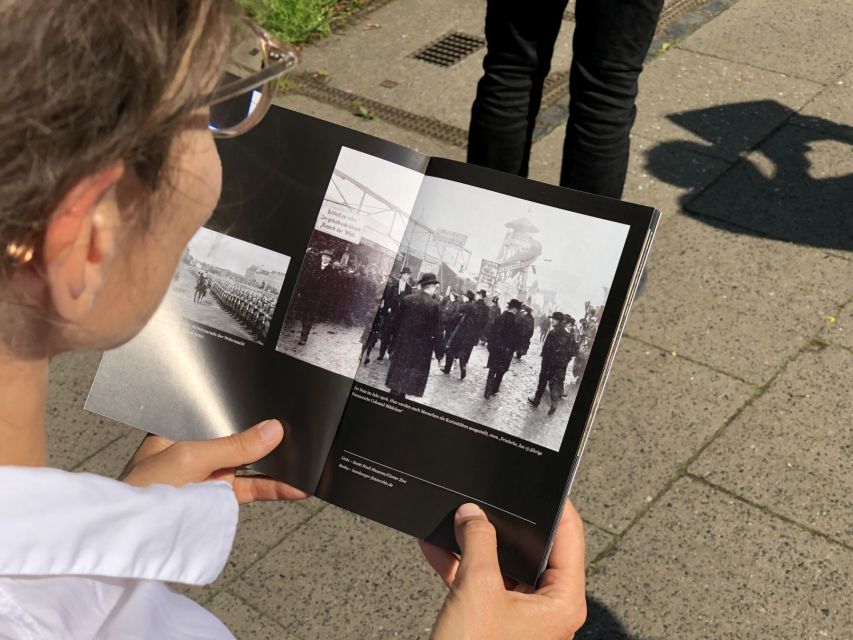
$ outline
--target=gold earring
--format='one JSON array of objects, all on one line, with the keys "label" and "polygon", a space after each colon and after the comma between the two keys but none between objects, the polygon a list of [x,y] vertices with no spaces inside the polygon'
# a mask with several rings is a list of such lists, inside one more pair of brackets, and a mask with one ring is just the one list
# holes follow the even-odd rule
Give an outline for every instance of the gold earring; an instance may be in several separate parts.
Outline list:
[{"label": "gold earring", "polygon": [[31,261],[34,254],[34,247],[32,244],[14,241],[7,243],[5,254],[10,261],[13,267],[19,267]]}]

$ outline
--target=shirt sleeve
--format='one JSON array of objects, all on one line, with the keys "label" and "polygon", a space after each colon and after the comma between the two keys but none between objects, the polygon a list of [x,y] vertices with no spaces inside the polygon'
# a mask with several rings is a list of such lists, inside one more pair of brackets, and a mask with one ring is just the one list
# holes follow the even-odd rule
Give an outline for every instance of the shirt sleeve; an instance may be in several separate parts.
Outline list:
[{"label": "shirt sleeve", "polygon": [[125,483],[89,473],[72,473],[55,469],[2,466],[0,470],[0,575],[17,576],[76,575],[163,580],[198,585],[212,583],[223,569],[233,543],[238,516],[238,505],[231,486],[224,481],[206,482],[177,488],[165,485],[136,488]]}]

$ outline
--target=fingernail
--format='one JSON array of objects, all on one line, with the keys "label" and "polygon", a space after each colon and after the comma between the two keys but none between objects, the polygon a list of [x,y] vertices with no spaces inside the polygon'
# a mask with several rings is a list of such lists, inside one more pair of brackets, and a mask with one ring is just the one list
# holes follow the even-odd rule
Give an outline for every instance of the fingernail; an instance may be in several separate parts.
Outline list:
[{"label": "fingernail", "polygon": [[279,439],[282,429],[281,424],[276,420],[267,420],[258,427],[261,439],[264,443],[268,443],[273,442]]},{"label": "fingernail", "polygon": [[485,515],[480,507],[475,504],[471,503],[465,503],[458,508],[456,515],[460,518],[464,518],[480,516]]}]

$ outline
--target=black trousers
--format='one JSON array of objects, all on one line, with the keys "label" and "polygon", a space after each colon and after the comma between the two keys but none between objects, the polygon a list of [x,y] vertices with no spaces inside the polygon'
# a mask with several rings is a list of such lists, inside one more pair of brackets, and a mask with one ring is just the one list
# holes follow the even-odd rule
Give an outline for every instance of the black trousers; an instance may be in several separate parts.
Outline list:
[{"label": "black trousers", "polygon": [[[635,119],[639,76],[659,18],[663,0],[577,0],[569,88],[570,92],[569,115],[564,146],[560,185],[615,198],[621,197],[627,171],[630,131]],[[535,6],[516,0],[488,0],[486,20],[487,54],[472,111],[468,145],[468,162],[523,176],[527,175],[533,132],[542,97],[543,83],[550,69],[551,59],[567,0],[540,0]]]},{"label": "black trousers", "polygon": [[534,399],[538,405],[544,393],[548,385],[551,405],[555,405],[561,400],[563,389],[563,382],[561,376],[548,371],[544,371],[540,370],[540,373],[537,388]]}]

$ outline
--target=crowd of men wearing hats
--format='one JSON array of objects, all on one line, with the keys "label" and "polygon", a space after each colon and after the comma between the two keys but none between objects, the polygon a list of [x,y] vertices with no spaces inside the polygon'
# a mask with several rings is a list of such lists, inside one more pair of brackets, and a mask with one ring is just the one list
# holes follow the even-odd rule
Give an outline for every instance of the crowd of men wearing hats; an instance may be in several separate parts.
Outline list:
[{"label": "crowd of men wearing hats", "polygon": [[347,326],[362,325],[367,313],[372,321],[382,288],[386,280],[373,266],[345,266],[334,260],[334,252],[329,249],[310,251],[300,275],[297,298],[294,314],[301,322],[300,346],[306,344],[315,322],[325,321]]},{"label": "crowd of men wearing hats", "polygon": [[[468,361],[474,348],[485,334],[488,351],[488,374],[483,398],[488,399],[500,391],[502,379],[514,360],[519,360],[527,353],[536,324],[532,308],[515,299],[510,300],[501,313],[497,296],[492,298],[491,305],[486,304],[486,290],[461,292],[451,291],[442,299],[437,293],[440,283],[434,273],[423,273],[413,289],[411,285],[411,272],[405,267],[397,278],[391,277],[383,295],[380,309],[366,333],[380,334],[389,345],[380,351],[379,360],[390,352],[390,363],[385,383],[394,397],[423,396],[434,357],[442,364],[443,374],[450,374],[454,363],[458,363],[461,381],[466,378]],[[553,414],[562,396],[569,363],[578,352],[578,337],[572,326],[575,320],[560,312],[554,312],[549,319],[549,329],[543,343],[539,381],[534,396],[527,399],[533,407],[538,407],[545,390],[549,389],[551,404],[548,413]],[[370,363],[370,352],[376,339],[371,343],[366,342],[362,352],[365,364]],[[498,308],[498,313],[493,315],[492,308]]]}]

